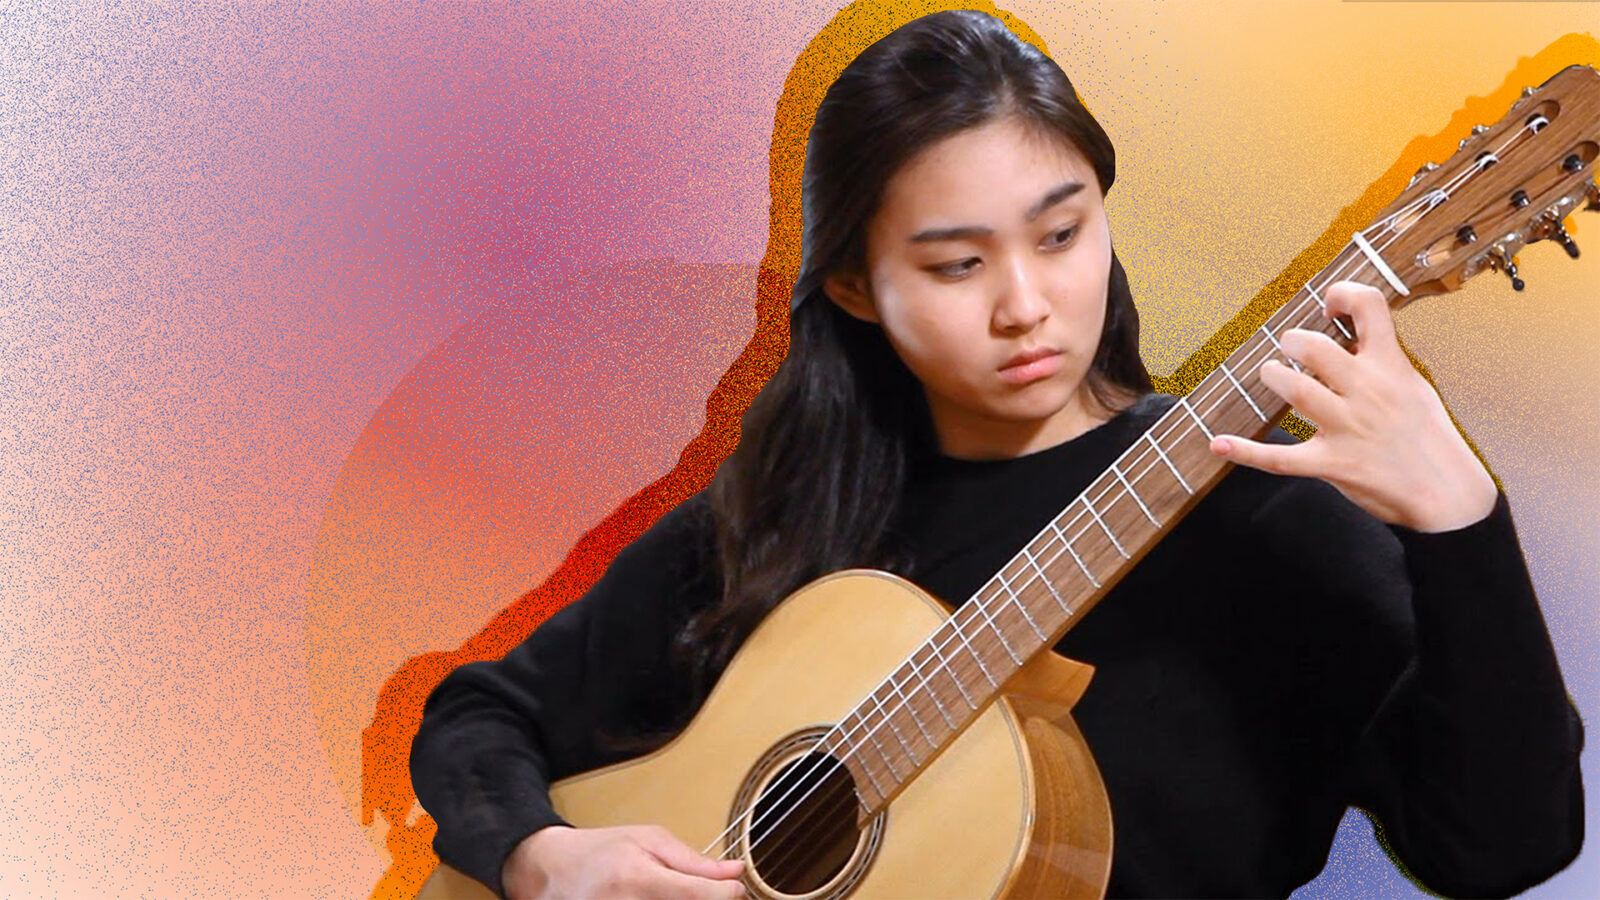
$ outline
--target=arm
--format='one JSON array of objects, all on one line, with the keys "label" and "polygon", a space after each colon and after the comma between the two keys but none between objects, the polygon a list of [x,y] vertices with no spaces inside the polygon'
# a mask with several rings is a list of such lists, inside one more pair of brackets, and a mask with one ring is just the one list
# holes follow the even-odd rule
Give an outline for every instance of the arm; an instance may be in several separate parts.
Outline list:
[{"label": "arm", "polygon": [[1391,526],[1404,550],[1406,571],[1414,587],[1415,659],[1372,724],[1356,755],[1353,800],[1378,819],[1382,841],[1430,888],[1452,895],[1505,895],[1525,889],[1553,875],[1576,857],[1583,840],[1582,784],[1578,761],[1583,739],[1582,725],[1567,694],[1521,551],[1503,492],[1487,517],[1459,529],[1433,533]]},{"label": "arm", "polygon": [[693,508],[698,496],[675,508],[625,549],[586,594],[550,618],[501,660],[467,664],[449,675],[429,696],[411,754],[411,774],[418,799],[439,825],[434,847],[442,860],[502,894],[501,866],[524,838],[548,826],[566,824],[551,807],[547,789],[553,780],[637,755],[638,750],[620,748],[601,736],[635,733],[641,726],[667,728],[685,712],[690,700],[668,659],[671,636],[691,609],[706,598],[711,587]]}]

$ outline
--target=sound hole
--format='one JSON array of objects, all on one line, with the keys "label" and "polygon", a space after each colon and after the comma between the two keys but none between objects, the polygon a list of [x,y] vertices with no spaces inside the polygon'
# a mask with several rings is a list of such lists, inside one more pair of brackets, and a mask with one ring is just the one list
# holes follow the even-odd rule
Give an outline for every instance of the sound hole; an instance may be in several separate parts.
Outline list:
[{"label": "sound hole", "polygon": [[848,863],[859,841],[856,794],[848,769],[830,756],[811,752],[790,762],[765,788],[754,805],[750,835],[750,857],[756,871],[765,883],[782,894],[801,895],[816,891],[836,876]]}]

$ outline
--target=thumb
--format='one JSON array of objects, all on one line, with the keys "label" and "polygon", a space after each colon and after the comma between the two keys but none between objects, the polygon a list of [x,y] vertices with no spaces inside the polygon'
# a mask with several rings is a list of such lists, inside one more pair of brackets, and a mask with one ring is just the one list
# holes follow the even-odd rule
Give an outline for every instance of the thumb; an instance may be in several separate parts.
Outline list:
[{"label": "thumb", "polygon": [[724,860],[713,859],[695,851],[665,830],[647,829],[637,837],[641,846],[670,868],[683,873],[710,879],[730,879],[738,876],[744,867],[740,859]]}]

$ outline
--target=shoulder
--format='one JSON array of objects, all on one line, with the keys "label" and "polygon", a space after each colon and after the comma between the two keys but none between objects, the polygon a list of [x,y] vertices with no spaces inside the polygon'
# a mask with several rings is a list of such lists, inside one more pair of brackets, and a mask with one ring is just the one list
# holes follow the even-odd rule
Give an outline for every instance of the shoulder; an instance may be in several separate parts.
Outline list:
[{"label": "shoulder", "polygon": [[682,563],[707,551],[713,541],[713,528],[707,493],[703,490],[692,495],[664,513],[632,541],[618,552],[611,566],[627,568]]},{"label": "shoulder", "polygon": [[714,549],[714,533],[707,496],[702,490],[662,514],[655,522],[617,552],[600,579],[585,598],[604,608],[604,619],[631,619],[644,613],[647,620],[680,620],[714,593],[719,582]]}]

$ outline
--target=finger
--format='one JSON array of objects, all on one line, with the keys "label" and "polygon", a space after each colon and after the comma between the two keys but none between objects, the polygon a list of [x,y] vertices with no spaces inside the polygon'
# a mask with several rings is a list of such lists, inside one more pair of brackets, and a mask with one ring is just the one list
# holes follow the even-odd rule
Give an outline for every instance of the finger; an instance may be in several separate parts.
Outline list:
[{"label": "finger", "polygon": [[1355,359],[1350,352],[1325,333],[1301,328],[1293,328],[1284,331],[1280,339],[1280,345],[1286,355],[1300,363],[1336,394],[1346,397],[1354,386],[1358,376]]},{"label": "finger", "polygon": [[664,828],[647,827],[640,830],[636,837],[640,845],[664,864],[677,871],[702,878],[725,879],[737,877],[743,869],[742,860],[717,860],[702,855],[683,843]]},{"label": "finger", "polygon": [[668,869],[661,869],[658,878],[653,878],[647,892],[647,896],[680,900],[684,898],[704,898],[708,900],[732,900],[746,896],[744,885],[737,880],[713,880]]},{"label": "finger", "polygon": [[1312,457],[1318,450],[1308,442],[1289,445],[1261,443],[1233,435],[1218,435],[1212,441],[1210,447],[1211,451],[1233,463],[1281,475],[1307,475],[1315,468]]},{"label": "finger", "polygon": [[1259,366],[1256,373],[1261,383],[1295,409],[1303,413],[1313,421],[1323,423],[1342,419],[1344,415],[1343,402],[1331,389],[1308,374],[1299,372],[1275,360],[1267,360]]},{"label": "finger", "polygon": [[1390,309],[1385,295],[1375,287],[1349,281],[1342,281],[1330,286],[1325,293],[1329,316],[1348,315],[1352,319],[1358,344],[1358,353],[1370,350],[1400,352]]}]

